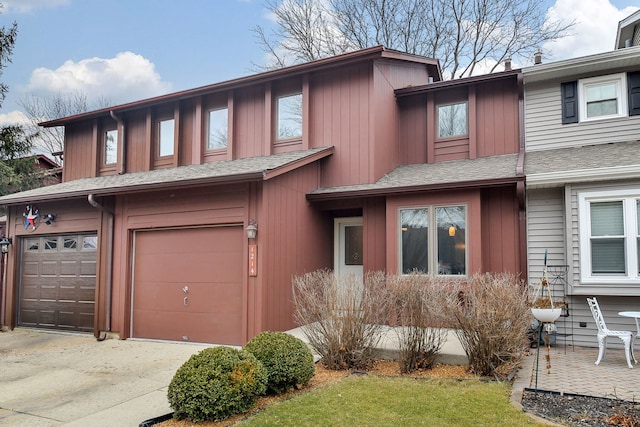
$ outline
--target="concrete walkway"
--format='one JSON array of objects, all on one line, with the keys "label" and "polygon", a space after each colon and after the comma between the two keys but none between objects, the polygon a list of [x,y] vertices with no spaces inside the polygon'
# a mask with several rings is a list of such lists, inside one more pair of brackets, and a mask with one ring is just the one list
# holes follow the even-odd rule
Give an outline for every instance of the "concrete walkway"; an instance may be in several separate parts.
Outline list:
[{"label": "concrete walkway", "polygon": [[171,412],[167,399],[167,387],[176,371],[191,355],[211,345],[110,339],[99,343],[92,335],[71,334],[18,329],[0,333],[0,426],[137,426],[143,421]]},{"label": "concrete walkway", "polygon": [[[142,422],[171,412],[167,399],[167,387],[176,371],[191,355],[211,345],[202,344],[110,339],[98,343],[92,335],[69,334],[21,329],[0,333],[0,426],[137,426]],[[627,367],[623,350],[610,349],[600,365],[596,367],[597,348],[559,347],[550,349],[551,369],[547,372],[545,359],[546,349],[541,349],[537,371],[535,348],[524,359],[513,386],[512,400],[516,406],[520,404],[523,389],[536,388],[543,390],[640,401],[640,364],[632,370]],[[451,364],[466,364],[467,360],[461,345],[452,331],[448,331],[448,339],[438,361]],[[395,332],[387,330],[380,349],[380,355],[392,357],[397,347]],[[298,329],[289,332],[298,337],[303,333]]]}]

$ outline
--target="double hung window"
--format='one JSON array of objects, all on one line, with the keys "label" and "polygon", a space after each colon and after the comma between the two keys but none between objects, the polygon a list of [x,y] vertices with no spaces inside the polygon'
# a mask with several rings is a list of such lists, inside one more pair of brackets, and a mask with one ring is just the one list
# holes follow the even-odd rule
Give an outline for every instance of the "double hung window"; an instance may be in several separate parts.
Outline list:
[{"label": "double hung window", "polygon": [[465,275],[467,271],[466,234],[466,206],[430,206],[414,208],[404,208],[399,210],[400,234],[399,240],[401,273],[406,274],[413,272],[419,272],[434,275]]},{"label": "double hung window", "polygon": [[633,283],[640,284],[640,192],[633,190],[616,192],[610,191],[579,193],[579,200],[581,275],[581,283],[601,283],[614,284]]}]

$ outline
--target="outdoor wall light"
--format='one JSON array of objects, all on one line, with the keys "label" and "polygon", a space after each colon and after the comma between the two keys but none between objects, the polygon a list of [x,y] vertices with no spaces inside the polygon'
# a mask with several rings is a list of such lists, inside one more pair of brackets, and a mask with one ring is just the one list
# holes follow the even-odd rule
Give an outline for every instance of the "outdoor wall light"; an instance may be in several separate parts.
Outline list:
[{"label": "outdoor wall light", "polygon": [[247,235],[248,239],[254,239],[256,238],[257,230],[257,224],[254,220],[250,220],[248,225],[246,228]]},{"label": "outdoor wall light", "polygon": [[4,254],[8,253],[9,249],[9,245],[13,244],[12,243],[12,238],[2,237],[0,239],[0,253]]},{"label": "outdoor wall light", "polygon": [[45,224],[50,225],[55,221],[56,217],[56,215],[54,214],[47,214],[44,216],[45,222]]}]

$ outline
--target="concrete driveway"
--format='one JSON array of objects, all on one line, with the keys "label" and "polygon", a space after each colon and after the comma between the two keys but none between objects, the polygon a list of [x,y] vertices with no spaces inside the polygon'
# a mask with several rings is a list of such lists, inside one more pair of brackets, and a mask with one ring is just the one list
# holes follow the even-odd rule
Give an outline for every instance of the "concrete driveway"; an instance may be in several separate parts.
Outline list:
[{"label": "concrete driveway", "polygon": [[200,344],[111,339],[99,342],[91,335],[73,334],[17,329],[9,332],[0,332],[0,425],[23,426],[137,426],[143,421],[171,412],[166,396],[168,386],[176,370],[192,355],[211,345]]}]

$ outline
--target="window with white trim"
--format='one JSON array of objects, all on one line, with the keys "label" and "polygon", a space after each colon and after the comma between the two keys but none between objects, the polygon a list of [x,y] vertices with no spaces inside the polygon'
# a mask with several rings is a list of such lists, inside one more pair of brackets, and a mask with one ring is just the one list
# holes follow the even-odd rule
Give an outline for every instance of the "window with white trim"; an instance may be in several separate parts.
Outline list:
[{"label": "window with white trim", "polygon": [[579,194],[580,247],[581,267],[581,283],[604,284],[640,284],[640,191],[636,190],[585,192]]},{"label": "window with white trim", "polygon": [[627,101],[626,76],[623,72],[619,74],[609,75],[579,80],[580,117],[580,121],[584,121],[604,119],[627,116],[628,112]]},{"label": "window with white trim", "polygon": [[466,213],[466,206],[461,205],[457,206],[431,206],[399,209],[399,265],[402,274],[407,274],[415,271],[427,274],[448,276],[449,275],[465,275],[467,270]]}]

